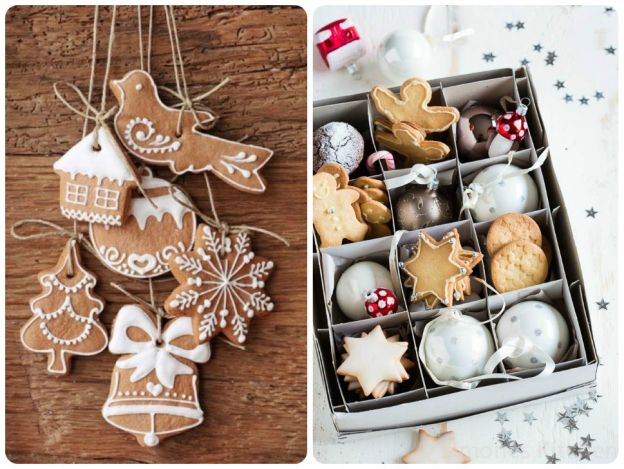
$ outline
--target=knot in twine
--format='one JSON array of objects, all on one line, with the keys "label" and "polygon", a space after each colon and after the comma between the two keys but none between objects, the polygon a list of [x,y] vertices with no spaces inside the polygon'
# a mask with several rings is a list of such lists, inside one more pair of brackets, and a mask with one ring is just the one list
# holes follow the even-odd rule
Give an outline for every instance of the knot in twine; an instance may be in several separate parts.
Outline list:
[{"label": "knot in twine", "polygon": [[[106,121],[118,110],[117,106],[114,106],[107,110],[103,109],[99,110],[95,108],[76,85],[66,82],[62,83],[56,82],[53,85],[53,89],[56,97],[69,109],[86,120],[92,120],[95,124],[95,128],[92,133],[93,137],[93,149],[97,150],[101,149],[98,140],[99,134],[98,130],[102,127],[107,126]],[[63,95],[58,88],[61,84],[68,87],[75,92],[86,109],[86,111],[83,111],[72,105]]]},{"label": "knot in twine", "polygon": [[426,185],[429,190],[436,190],[439,185],[439,181],[437,178],[437,169],[431,166],[420,164],[414,164],[407,174],[386,180],[386,188],[391,189],[404,186],[410,183],[414,183],[422,185]]}]

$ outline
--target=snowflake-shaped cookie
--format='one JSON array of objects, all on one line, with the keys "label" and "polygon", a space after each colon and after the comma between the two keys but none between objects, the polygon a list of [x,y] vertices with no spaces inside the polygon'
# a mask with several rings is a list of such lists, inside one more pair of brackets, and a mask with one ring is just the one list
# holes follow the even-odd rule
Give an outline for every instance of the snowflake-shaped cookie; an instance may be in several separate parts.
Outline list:
[{"label": "snowflake-shaped cookie", "polygon": [[266,314],[275,308],[270,298],[264,291],[265,284],[274,266],[273,262],[256,256],[251,249],[251,241],[246,231],[224,236],[218,231],[202,223],[198,228],[193,251],[172,255],[169,260],[171,271],[180,284],[170,295],[165,302],[165,308],[168,313],[178,316],[192,316],[195,337],[198,342],[208,341],[221,332],[234,343],[243,343],[247,339],[249,323],[254,316]]}]

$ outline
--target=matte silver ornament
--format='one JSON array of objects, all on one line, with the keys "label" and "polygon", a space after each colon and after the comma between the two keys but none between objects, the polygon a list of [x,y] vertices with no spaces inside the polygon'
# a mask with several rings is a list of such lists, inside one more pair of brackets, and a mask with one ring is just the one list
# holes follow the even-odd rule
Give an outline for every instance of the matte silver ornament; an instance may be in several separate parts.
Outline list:
[{"label": "matte silver ornament", "polygon": [[397,228],[405,230],[414,230],[436,225],[452,222],[454,218],[453,215],[453,208],[449,198],[442,189],[433,190],[421,185],[410,185],[404,193],[400,195],[395,205],[395,212]]}]

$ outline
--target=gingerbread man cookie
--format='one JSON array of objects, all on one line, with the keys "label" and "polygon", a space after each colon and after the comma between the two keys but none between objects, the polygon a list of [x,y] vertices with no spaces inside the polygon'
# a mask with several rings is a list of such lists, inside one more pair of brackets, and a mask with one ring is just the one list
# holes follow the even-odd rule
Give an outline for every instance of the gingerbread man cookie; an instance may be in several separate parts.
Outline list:
[{"label": "gingerbread man cookie", "polygon": [[360,241],[364,239],[368,231],[368,226],[358,220],[352,204],[359,200],[360,194],[351,188],[337,189],[335,177],[327,173],[318,173],[313,176],[313,224],[321,240],[321,247],[340,246],[344,238],[353,241]]}]

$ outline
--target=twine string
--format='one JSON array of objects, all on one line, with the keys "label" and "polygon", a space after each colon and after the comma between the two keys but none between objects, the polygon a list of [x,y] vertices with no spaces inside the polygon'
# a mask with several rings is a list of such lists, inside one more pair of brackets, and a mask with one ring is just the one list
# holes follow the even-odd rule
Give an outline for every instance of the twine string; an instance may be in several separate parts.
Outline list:
[{"label": "twine string", "polygon": [[[289,241],[284,237],[272,231],[263,228],[245,224],[230,225],[218,217],[210,184],[206,172],[204,174],[212,217],[203,212],[193,203],[191,199],[181,187],[174,185],[169,186],[169,192],[176,202],[195,213],[204,223],[218,230],[225,236],[230,232],[236,233],[246,231],[251,231],[267,235],[278,240],[288,247],[290,247]],[[187,195],[186,199],[180,198],[179,193]]]},{"label": "twine string", "polygon": [[[198,103],[212,94],[229,82],[228,76],[217,85],[211,89],[193,98],[189,96],[188,86],[184,69],[184,63],[181,51],[179,37],[174,12],[172,6],[164,6],[171,49],[172,60],[176,84],[176,90],[162,86],[158,88],[165,91],[179,99],[179,103],[173,106],[179,109],[178,117],[176,127],[176,135],[181,136],[184,111],[190,111],[198,127],[207,128],[206,124],[215,120],[217,116],[210,108]],[[202,121],[197,112],[198,110],[208,113],[210,118]]]},{"label": "twine string", "polygon": [[[91,102],[95,78],[96,59],[97,51],[97,27],[99,19],[99,6],[95,5],[92,38],[92,52],[89,85],[87,99],[89,103]],[[83,123],[82,139],[86,136],[87,132],[89,119],[86,116]],[[85,113],[89,115],[89,106],[85,106]]]},{"label": "twine string", "polygon": [[129,298],[147,308],[159,317],[166,319],[171,319],[175,317],[168,314],[161,308],[154,305],[142,298],[130,292],[116,282],[110,282],[110,285]]},{"label": "twine string", "polygon": [[138,33],[139,51],[140,69],[145,71],[144,62],[143,39],[142,24],[141,5],[137,5],[137,15]]},{"label": "twine string", "polygon": [[151,59],[152,41],[153,19],[153,5],[149,5],[149,10],[148,35],[146,62],[147,64],[147,73],[151,75]]}]

